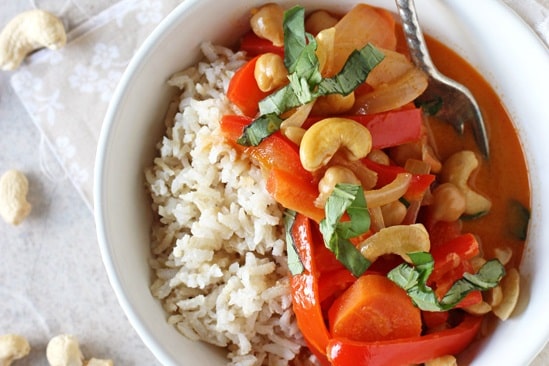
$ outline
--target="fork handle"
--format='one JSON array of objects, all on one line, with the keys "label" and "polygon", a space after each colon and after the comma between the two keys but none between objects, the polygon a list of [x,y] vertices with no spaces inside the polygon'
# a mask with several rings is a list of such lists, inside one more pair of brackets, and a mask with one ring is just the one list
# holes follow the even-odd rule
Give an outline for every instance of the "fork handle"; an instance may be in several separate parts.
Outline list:
[{"label": "fork handle", "polygon": [[403,31],[404,31],[412,60],[415,65],[431,76],[439,74],[429,54],[421,28],[420,28],[415,5],[414,0],[395,0],[396,5],[403,25]]}]

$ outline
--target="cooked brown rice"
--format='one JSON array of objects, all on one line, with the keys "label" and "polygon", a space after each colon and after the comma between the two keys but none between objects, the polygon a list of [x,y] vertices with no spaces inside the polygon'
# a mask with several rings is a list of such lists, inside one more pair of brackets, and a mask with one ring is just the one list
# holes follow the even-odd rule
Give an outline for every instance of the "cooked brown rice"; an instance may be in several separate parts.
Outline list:
[{"label": "cooked brown rice", "polygon": [[282,225],[282,211],[266,191],[261,171],[245,157],[240,157],[232,147],[224,142],[219,127],[221,115],[235,113],[225,95],[229,81],[234,72],[244,61],[243,55],[221,47],[206,44],[201,47],[206,58],[197,65],[175,75],[169,82],[181,89],[178,111],[167,124],[166,134],[158,145],[158,154],[152,167],[146,171],[146,180],[157,216],[152,231],[152,265],[156,278],[151,287],[153,295],[161,300],[169,321],[185,336],[194,340],[203,340],[228,349],[229,365],[287,365],[301,350],[303,342],[292,311]]}]

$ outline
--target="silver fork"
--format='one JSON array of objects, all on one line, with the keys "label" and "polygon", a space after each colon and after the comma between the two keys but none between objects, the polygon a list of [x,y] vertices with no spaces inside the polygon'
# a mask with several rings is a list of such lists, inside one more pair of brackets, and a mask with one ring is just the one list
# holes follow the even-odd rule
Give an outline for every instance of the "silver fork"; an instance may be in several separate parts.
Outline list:
[{"label": "silver fork", "polygon": [[402,23],[407,42],[413,62],[429,76],[429,83],[427,88],[420,98],[424,101],[430,101],[440,98],[442,103],[441,107],[436,116],[452,125],[460,133],[464,133],[464,122],[470,122],[476,142],[482,154],[487,158],[489,157],[489,143],[483,118],[478,105],[472,93],[464,86],[440,73],[433,63],[428,51],[424,37],[420,27],[415,6],[414,0],[395,0]]}]

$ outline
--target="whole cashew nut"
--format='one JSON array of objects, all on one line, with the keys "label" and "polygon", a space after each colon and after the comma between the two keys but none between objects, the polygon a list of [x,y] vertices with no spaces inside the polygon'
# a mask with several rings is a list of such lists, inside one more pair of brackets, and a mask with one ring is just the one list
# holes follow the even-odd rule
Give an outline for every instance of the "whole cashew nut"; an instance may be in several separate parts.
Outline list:
[{"label": "whole cashew nut", "polygon": [[465,197],[466,205],[464,213],[468,215],[473,215],[489,211],[491,207],[491,201],[482,195],[472,190],[468,184],[469,179],[471,175],[479,166],[479,160],[473,152],[468,150],[463,150],[452,155],[444,162],[441,173],[441,180],[444,182],[448,182],[453,184],[462,192]]},{"label": "whole cashew nut", "polygon": [[0,336],[0,366],[10,366],[13,361],[20,359],[28,355],[31,348],[27,340],[23,337],[19,335],[15,334],[6,334]]},{"label": "whole cashew nut", "polygon": [[370,152],[372,145],[372,138],[368,129],[356,121],[350,119],[335,117],[321,120],[310,127],[305,133],[301,142],[300,149],[300,159],[304,168],[309,171],[314,171],[322,167],[328,163],[335,153],[341,149],[349,160],[354,161],[364,157]]},{"label": "whole cashew nut", "polygon": [[54,50],[63,47],[66,43],[66,35],[64,27],[60,19],[48,12],[38,9],[34,9],[20,14],[13,18],[4,28],[0,34],[0,68],[3,70],[13,70],[17,68],[28,54],[36,49],[46,47]]},{"label": "whole cashew nut", "polygon": [[428,252],[430,249],[430,244],[429,235],[425,227],[421,224],[413,224],[411,225],[397,225],[384,228],[379,231],[362,242],[358,247],[363,256],[371,262],[373,262],[379,257],[386,254],[396,254],[400,256],[407,262],[412,262],[407,253],[420,252]]},{"label": "whole cashew nut", "polygon": [[84,363],[84,357],[80,349],[80,346],[77,339],[70,335],[61,334],[54,337],[49,341],[46,350],[47,359],[50,366],[82,366]]},{"label": "whole cashew nut", "polygon": [[61,334],[52,338],[49,342],[46,349],[46,356],[50,366],[113,366],[113,361],[109,359],[102,359],[92,358],[86,361],[81,351],[79,342],[73,335]]},{"label": "whole cashew nut", "polygon": [[6,222],[16,225],[20,224],[29,214],[31,210],[31,205],[27,202],[26,197],[28,190],[28,181],[26,177],[22,172],[15,170],[10,170],[5,172],[0,179],[0,214]]},{"label": "whole cashew nut", "polygon": [[500,284],[502,291],[502,298],[501,302],[497,305],[492,308],[493,312],[496,316],[502,320],[506,320],[510,317],[517,305],[520,291],[520,275],[517,269],[511,268],[503,278]]}]

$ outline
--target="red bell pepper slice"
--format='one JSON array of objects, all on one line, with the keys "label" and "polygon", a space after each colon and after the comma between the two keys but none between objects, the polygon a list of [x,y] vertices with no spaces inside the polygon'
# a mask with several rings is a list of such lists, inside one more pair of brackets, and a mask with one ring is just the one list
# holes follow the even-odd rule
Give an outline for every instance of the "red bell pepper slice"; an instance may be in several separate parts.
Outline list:
[{"label": "red bell pepper slice", "polygon": [[330,336],[327,328],[325,324],[320,301],[318,287],[319,270],[315,261],[315,246],[313,241],[312,224],[309,218],[303,215],[297,214],[291,230],[291,234],[297,251],[302,261],[305,270],[300,274],[294,275],[291,278],[292,304],[298,325],[310,349],[317,357],[323,365],[329,365],[325,355]]},{"label": "red bell pepper slice", "polygon": [[248,56],[254,57],[266,53],[274,53],[280,55],[282,58],[284,55],[284,48],[281,46],[276,46],[270,41],[266,39],[261,38],[252,31],[249,31],[241,37],[240,44],[240,50],[246,52]]},{"label": "red bell pepper slice", "polygon": [[[315,206],[314,202],[319,194],[316,180],[311,173],[305,170],[301,164],[297,146],[278,132],[269,136],[257,146],[243,147],[234,143],[239,149],[251,155],[267,173],[267,190],[284,207],[306,215],[318,222],[324,218],[324,210]],[[221,120],[221,130],[228,141],[236,141],[242,134],[244,127],[251,123],[252,119],[246,116],[226,115]]]},{"label": "red bell pepper slice", "polygon": [[418,108],[406,109],[368,115],[361,115],[348,117],[362,124],[369,129],[372,136],[372,145],[374,149],[381,149],[396,146],[407,143],[417,141],[420,139],[423,133],[423,122],[422,111]]},{"label": "red bell pepper slice", "polygon": [[251,123],[254,120],[250,117],[238,115],[224,115],[221,119],[220,124],[220,128],[226,142],[230,144],[240,152],[244,151],[246,147],[237,143],[237,140],[241,137],[243,133],[244,127]]},{"label": "red bell pepper slice", "polygon": [[227,141],[231,142],[237,148],[251,155],[260,165],[264,169],[268,170],[275,168],[292,172],[306,180],[313,180],[312,174],[304,169],[300,161],[298,147],[279,132],[274,133],[265,139],[257,146],[244,147],[234,142],[243,134],[245,127],[253,121],[251,117],[236,115],[226,115],[221,118],[220,126],[221,130]]},{"label": "red bell pepper slice", "polygon": [[[417,108],[403,109],[368,115],[346,115],[341,117],[351,119],[365,126],[370,132],[372,136],[372,149],[381,149],[396,146],[411,142],[417,141],[422,137],[423,131],[423,119],[421,109]],[[318,116],[313,117],[309,117],[304,125],[305,129],[306,128],[326,117]]]},{"label": "red bell pepper slice", "polygon": [[426,335],[417,337],[405,338],[389,341],[367,342],[359,342],[335,338],[330,340],[327,351],[328,358],[334,366],[362,365],[375,366],[384,366],[418,364],[449,354],[454,355],[460,353],[472,342],[480,327],[483,318],[465,314],[462,322],[455,327]]},{"label": "red bell pepper slice", "polygon": [[259,109],[258,103],[268,95],[270,94],[260,90],[254,75],[256,62],[259,56],[256,56],[236,71],[230,81],[227,92],[228,99],[233,103],[247,116],[253,117],[258,113]]},{"label": "red bell pepper slice", "polygon": [[454,238],[443,244],[436,245],[431,248],[431,253],[435,262],[433,274],[446,272],[456,267],[457,264],[462,261],[467,261],[478,255],[480,252],[480,247],[476,238],[473,234],[467,233]]},{"label": "red bell pepper slice", "polygon": [[[345,268],[334,270],[321,273],[319,281],[319,298],[321,303],[328,299],[338,295],[356,281],[357,278],[353,276],[351,272]],[[335,257],[332,253],[332,257],[336,258]]]},{"label": "red bell pepper slice", "polygon": [[435,221],[427,215],[424,221],[424,223],[429,232],[430,236],[431,247],[433,248],[437,246],[445,243],[457,237],[462,234],[462,221],[458,220],[451,222]]},{"label": "red bell pepper slice", "polygon": [[[480,247],[478,242],[473,234],[467,233],[458,236],[442,244],[433,245],[431,249],[431,253],[435,262],[433,272],[429,279],[429,284],[435,284],[435,291],[438,297],[442,298],[450,288],[454,282],[462,278],[465,272],[473,273],[473,267],[469,260],[480,254]],[[482,301],[482,296],[480,291],[473,291],[466,296],[456,307],[466,307],[478,303]]]},{"label": "red bell pepper slice", "polygon": [[276,201],[286,208],[297,212],[307,216],[319,223],[325,216],[324,210],[319,208],[314,205],[315,200],[319,194],[319,192],[316,184],[293,173],[282,169],[275,168],[271,169],[267,178],[267,190]]}]

